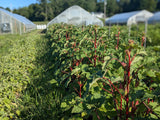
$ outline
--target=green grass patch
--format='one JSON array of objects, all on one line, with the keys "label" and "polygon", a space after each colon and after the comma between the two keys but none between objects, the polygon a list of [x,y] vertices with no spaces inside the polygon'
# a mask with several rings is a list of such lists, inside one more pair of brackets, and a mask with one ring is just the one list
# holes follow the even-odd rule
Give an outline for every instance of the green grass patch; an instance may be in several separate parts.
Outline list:
[{"label": "green grass patch", "polygon": [[33,21],[33,23],[37,25],[42,24],[48,24],[49,21]]},{"label": "green grass patch", "polygon": [[14,35],[8,34],[10,35],[1,35],[0,38],[0,56],[1,56],[5,55],[9,53],[9,49],[12,48],[12,45],[15,40],[20,38],[23,36],[18,35]]}]

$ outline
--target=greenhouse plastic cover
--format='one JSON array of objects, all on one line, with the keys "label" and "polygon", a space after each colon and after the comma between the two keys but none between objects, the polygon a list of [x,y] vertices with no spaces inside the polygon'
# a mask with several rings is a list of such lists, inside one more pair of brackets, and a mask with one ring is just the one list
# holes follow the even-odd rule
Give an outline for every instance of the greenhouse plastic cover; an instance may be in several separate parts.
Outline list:
[{"label": "greenhouse plastic cover", "polygon": [[135,12],[131,12],[125,13],[117,14],[113,16],[107,20],[106,19],[106,23],[112,23],[110,24],[115,23],[126,23],[130,17],[134,16],[135,15],[141,11],[133,11]]},{"label": "greenhouse plastic cover", "polygon": [[125,24],[129,25],[139,22],[144,22],[149,18],[153,16],[154,15],[150,12],[146,10],[142,10],[140,11],[136,11],[124,13],[117,14],[106,20],[106,24]]},{"label": "greenhouse plastic cover", "polygon": [[82,8],[76,5],[73,6],[67,9],[66,10],[56,17],[46,25],[48,26],[52,24],[59,23],[63,23],[75,25],[91,25],[89,24],[103,26],[103,22],[94,16],[93,16],[88,12]]},{"label": "greenhouse plastic cover", "polygon": [[156,12],[150,19],[149,17],[148,23],[152,24],[153,23],[160,23],[160,12]]},{"label": "greenhouse plastic cover", "polygon": [[[26,25],[32,25],[34,26],[36,25],[31,22],[31,21],[24,17],[20,15],[12,13],[6,10],[0,8],[0,12],[1,11],[5,13],[19,21]],[[28,26],[26,26],[26,27],[27,27]]]}]

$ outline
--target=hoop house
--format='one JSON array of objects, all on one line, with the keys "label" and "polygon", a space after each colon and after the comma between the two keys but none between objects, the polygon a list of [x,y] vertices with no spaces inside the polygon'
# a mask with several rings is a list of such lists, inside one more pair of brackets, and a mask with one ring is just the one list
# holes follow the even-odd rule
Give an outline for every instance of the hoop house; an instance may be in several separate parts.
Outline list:
[{"label": "hoop house", "polygon": [[0,34],[8,34],[6,33],[15,34],[20,34],[25,33],[34,29],[36,29],[36,25],[31,22],[31,21],[24,17],[17,14],[14,14],[6,10],[0,8]]},{"label": "hoop house", "polygon": [[103,26],[103,22],[94,16],[93,16],[88,12],[82,8],[76,5],[73,6],[67,9],[52,20],[47,24],[47,27],[52,24],[61,23],[71,24],[74,25],[78,26],[85,25],[96,25]]},{"label": "hoop house", "polygon": [[149,24],[153,24],[160,23],[160,12],[156,12],[151,18],[149,18],[148,22]]},{"label": "hoop house", "polygon": [[148,20],[149,18],[153,16],[154,15],[150,12],[146,10],[142,10],[140,11],[136,11],[124,13],[118,14],[115,15],[105,21],[106,25],[117,24],[125,24],[129,26],[129,25],[136,24],[140,22],[144,22]]}]

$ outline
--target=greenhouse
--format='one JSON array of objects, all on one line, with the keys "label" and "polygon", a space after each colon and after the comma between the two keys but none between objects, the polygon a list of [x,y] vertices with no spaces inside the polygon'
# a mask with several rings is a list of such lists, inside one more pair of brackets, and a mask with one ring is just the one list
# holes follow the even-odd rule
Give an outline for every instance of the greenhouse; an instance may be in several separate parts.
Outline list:
[{"label": "greenhouse", "polygon": [[153,24],[160,23],[160,12],[156,12],[151,18],[149,18],[148,22],[149,24]]},{"label": "greenhouse", "polygon": [[105,21],[106,25],[119,24],[123,24],[121,25],[125,24],[129,26],[130,25],[134,24],[138,24],[138,23],[147,21],[149,18],[153,16],[153,13],[150,12],[146,10],[142,10],[140,11],[136,11],[124,13],[118,14],[115,15]]},{"label": "greenhouse", "polygon": [[0,8],[0,34],[8,34],[6,33],[15,34],[20,34],[28,32],[34,29],[36,29],[36,25],[31,22],[31,21],[24,17],[17,14],[12,13],[6,10]]},{"label": "greenhouse", "polygon": [[47,26],[52,25],[50,24],[63,23],[75,25],[81,26],[82,25],[86,25],[86,26],[91,24],[92,25],[96,25],[103,26],[103,22],[94,16],[93,16],[88,12],[82,8],[76,5],[73,6],[67,9],[63,12],[48,23]]}]

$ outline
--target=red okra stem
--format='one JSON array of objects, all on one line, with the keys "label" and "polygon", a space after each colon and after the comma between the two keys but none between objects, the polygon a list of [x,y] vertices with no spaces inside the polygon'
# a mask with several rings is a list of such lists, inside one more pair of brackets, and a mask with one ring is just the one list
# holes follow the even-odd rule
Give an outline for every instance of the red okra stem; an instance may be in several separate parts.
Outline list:
[{"label": "red okra stem", "polygon": [[71,66],[70,68],[71,72],[73,69]]},{"label": "red okra stem", "polygon": [[145,40],[145,37],[143,35],[141,44],[142,48]]},{"label": "red okra stem", "polygon": [[127,54],[129,59],[128,70],[127,68],[128,75],[127,84],[127,88],[126,101],[126,120],[128,120],[129,116],[129,92],[130,78],[130,72],[131,62],[131,58],[130,53],[132,52],[128,51],[127,50]]},{"label": "red okra stem", "polygon": [[118,49],[119,43],[119,38],[120,32],[119,30],[118,35],[115,36],[118,37],[117,40],[117,44],[116,49]]},{"label": "red okra stem", "polygon": [[103,90],[111,94],[112,94],[112,93],[104,88],[102,88]]},{"label": "red okra stem", "polygon": [[116,104],[116,98],[114,96],[114,92],[112,87],[110,83],[109,85],[111,89],[112,93],[112,94],[114,101],[115,109],[117,112],[118,115],[118,112]]},{"label": "red okra stem", "polygon": [[86,53],[83,51],[84,52],[86,56],[92,64],[93,64],[93,63]]},{"label": "red okra stem", "polygon": [[74,87],[74,90],[79,94],[78,90]]},{"label": "red okra stem", "polygon": [[81,99],[81,89],[83,85],[83,84],[80,83],[82,82],[78,82],[78,84],[80,88],[79,92],[79,96]]},{"label": "red okra stem", "polygon": [[108,79],[104,77],[102,78],[105,79],[109,81],[109,82],[114,88],[121,96],[124,100],[124,98],[123,95],[119,92],[118,88],[115,86],[114,85],[111,81],[111,80]]},{"label": "red okra stem", "polygon": [[97,42],[97,37],[96,28],[95,31],[95,43],[94,41],[95,52],[94,63],[94,67],[96,67],[96,59],[97,55],[96,54]]},{"label": "red okra stem", "polygon": [[98,115],[97,110],[95,110],[96,114],[98,120],[100,120],[100,116]]},{"label": "red okra stem", "polygon": [[144,101],[143,102],[144,106],[145,105],[149,112],[150,113],[154,114],[159,120],[160,118],[154,111],[153,113],[153,111],[150,107],[149,109],[149,105],[148,107]]},{"label": "red okra stem", "polygon": [[121,101],[120,110],[122,110],[122,99],[123,99],[121,95]]},{"label": "red okra stem", "polygon": [[81,84],[80,86],[80,90],[79,95],[81,99]]},{"label": "red okra stem", "polygon": [[65,74],[69,74],[69,72],[64,71],[60,71]]},{"label": "red okra stem", "polygon": [[120,108],[120,119],[122,119],[122,99],[123,99],[121,95],[121,99]]}]

